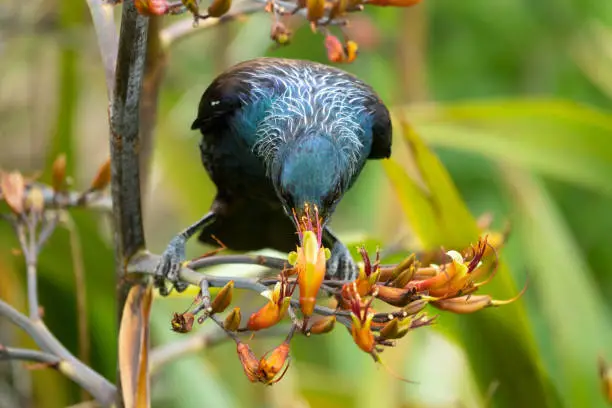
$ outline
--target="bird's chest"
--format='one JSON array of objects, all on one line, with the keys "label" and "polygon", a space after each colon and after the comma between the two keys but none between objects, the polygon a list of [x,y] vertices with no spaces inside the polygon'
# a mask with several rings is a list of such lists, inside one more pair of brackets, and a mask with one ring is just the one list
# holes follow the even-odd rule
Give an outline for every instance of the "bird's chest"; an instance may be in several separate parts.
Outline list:
[{"label": "bird's chest", "polygon": [[266,174],[265,167],[259,158],[253,153],[252,148],[241,138],[231,132],[227,132],[222,135],[207,135],[203,136],[200,146],[202,160],[203,164],[220,193],[235,197],[277,202],[277,198],[273,186]]}]

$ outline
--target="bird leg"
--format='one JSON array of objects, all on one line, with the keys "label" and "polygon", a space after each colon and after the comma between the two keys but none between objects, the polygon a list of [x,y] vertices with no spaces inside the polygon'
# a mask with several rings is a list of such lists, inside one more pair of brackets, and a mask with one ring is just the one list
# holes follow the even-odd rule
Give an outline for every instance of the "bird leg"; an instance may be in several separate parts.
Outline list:
[{"label": "bird leg", "polygon": [[197,231],[213,223],[216,219],[216,214],[211,211],[204,216],[199,220],[185,229],[171,240],[166,249],[163,253],[156,269],[155,285],[159,289],[161,296],[167,296],[170,292],[166,286],[166,280],[172,282],[175,289],[179,292],[184,291],[188,285],[178,281],[179,277],[179,272],[185,260],[185,248],[187,240],[193,236]]},{"label": "bird leg", "polygon": [[357,276],[359,270],[348,249],[333,233],[328,227],[325,227],[322,236],[322,241],[323,245],[331,250],[331,256],[326,265],[326,279],[339,280],[354,280]]}]

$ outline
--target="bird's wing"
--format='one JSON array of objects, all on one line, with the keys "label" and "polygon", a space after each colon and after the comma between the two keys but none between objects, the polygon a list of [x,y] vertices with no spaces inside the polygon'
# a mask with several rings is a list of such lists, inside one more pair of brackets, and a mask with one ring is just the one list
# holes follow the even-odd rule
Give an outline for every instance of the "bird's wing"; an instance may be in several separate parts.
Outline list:
[{"label": "bird's wing", "polygon": [[392,136],[392,126],[389,112],[385,105],[375,95],[369,109],[373,112],[372,115],[373,120],[372,125],[372,143],[370,153],[367,159],[376,159],[389,158],[391,154]]}]

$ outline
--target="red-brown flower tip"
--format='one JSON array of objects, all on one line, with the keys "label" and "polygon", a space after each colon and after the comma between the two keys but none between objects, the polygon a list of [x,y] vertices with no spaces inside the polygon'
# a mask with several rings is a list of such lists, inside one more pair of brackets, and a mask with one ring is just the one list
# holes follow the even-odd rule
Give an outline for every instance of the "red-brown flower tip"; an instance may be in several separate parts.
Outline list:
[{"label": "red-brown flower tip", "polygon": [[280,345],[262,358],[259,363],[259,377],[261,381],[268,385],[271,385],[276,383],[282,379],[289,367],[290,360],[289,355],[290,348],[289,347],[289,343],[285,341]]},{"label": "red-brown flower tip", "polygon": [[180,333],[187,333],[191,331],[194,323],[195,317],[192,313],[188,312],[183,314],[174,313],[173,317],[171,321],[171,327],[173,331]]},{"label": "red-brown flower tip", "polygon": [[247,329],[253,331],[261,330],[272,326],[278,323],[284,316],[289,306],[291,296],[295,288],[295,284],[290,285],[285,277],[281,274],[281,282],[277,283],[272,291],[269,290],[261,294],[268,298],[269,302],[256,312],[251,315],[247,324]]},{"label": "red-brown flower tip", "polygon": [[256,382],[261,380],[259,369],[259,361],[251,349],[247,344],[241,342],[237,342],[237,352],[245,374],[251,382]]}]

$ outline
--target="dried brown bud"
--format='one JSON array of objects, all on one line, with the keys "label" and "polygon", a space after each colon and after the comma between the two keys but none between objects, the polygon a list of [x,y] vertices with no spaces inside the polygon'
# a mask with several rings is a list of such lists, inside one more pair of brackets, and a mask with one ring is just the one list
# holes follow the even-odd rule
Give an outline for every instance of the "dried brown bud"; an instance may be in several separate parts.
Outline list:
[{"label": "dried brown bud", "polygon": [[171,323],[172,330],[178,333],[186,333],[191,332],[195,318],[195,316],[191,313],[188,312],[183,314],[174,313]]},{"label": "dried brown bud", "polygon": [[253,352],[247,344],[241,342],[237,342],[237,351],[239,358],[244,370],[246,376],[251,382],[255,382],[260,381],[259,370],[259,362]]},{"label": "dried brown bud", "polygon": [[22,174],[18,172],[12,172],[10,173],[0,172],[0,188],[3,198],[12,211],[17,214],[23,214],[24,208],[25,183]]},{"label": "dried brown bud", "polygon": [[241,312],[239,307],[235,307],[227,316],[224,321],[224,328],[229,331],[233,331],[231,332],[237,331],[240,325],[241,321]]},{"label": "dried brown bud", "polygon": [[55,192],[59,192],[63,191],[65,186],[66,180],[66,158],[65,154],[60,154],[55,160],[52,166],[52,186]]},{"label": "dried brown bud", "polygon": [[111,178],[111,163],[109,158],[99,169],[91,184],[90,189],[92,191],[97,191],[102,190],[107,187],[110,182]]},{"label": "dried brown bud", "polygon": [[212,313],[221,313],[230,305],[233,296],[234,282],[235,281],[231,280],[222,288],[211,303]]},{"label": "dried brown bud", "polygon": [[336,319],[336,315],[330,315],[332,316],[327,316],[316,319],[310,328],[308,332],[312,334],[324,334],[332,331],[335,325]]},{"label": "dried brown bud", "polygon": [[286,45],[290,42],[292,34],[291,30],[286,27],[286,25],[281,22],[275,22],[271,28],[271,39],[279,45]]}]

